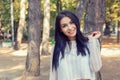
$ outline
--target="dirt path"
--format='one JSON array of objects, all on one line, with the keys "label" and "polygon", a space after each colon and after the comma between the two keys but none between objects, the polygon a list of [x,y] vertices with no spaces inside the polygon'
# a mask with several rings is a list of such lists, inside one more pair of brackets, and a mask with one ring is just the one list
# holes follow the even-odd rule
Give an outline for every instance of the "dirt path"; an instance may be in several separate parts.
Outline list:
[{"label": "dirt path", "polygon": [[[24,71],[25,67],[25,63],[27,52],[27,44],[22,44],[22,46],[20,50],[16,51],[11,48],[0,48],[0,80],[22,80],[22,75]],[[49,71],[50,55],[46,56],[41,56],[41,64],[40,68],[41,72],[40,80],[48,80]]]},{"label": "dirt path", "polygon": [[120,80],[120,67],[119,69],[120,65],[120,48],[115,50],[114,49],[112,50],[110,49],[106,51],[108,52],[106,52],[103,50],[101,51],[105,53],[102,53],[102,56],[103,66],[101,71],[103,80]]},{"label": "dirt path", "polygon": [[0,80],[21,80],[21,76],[23,72],[25,63],[26,50],[22,50],[24,49],[18,51],[14,51],[12,48],[0,48]]},{"label": "dirt path", "polygon": [[[0,80],[22,80],[22,74],[25,68],[24,69],[25,65],[25,61],[27,50],[26,51],[27,46],[26,44],[22,44],[22,46],[20,50],[19,51],[15,51],[11,48],[0,48]],[[120,46],[117,44],[112,45],[114,44],[105,45],[104,43],[102,50],[102,54],[101,52],[102,56],[103,66],[101,71],[102,77],[103,80],[120,80],[120,67],[119,69],[120,65]],[[48,56],[41,56],[41,67],[40,65],[41,75],[40,80],[48,80],[49,74],[49,67],[50,59],[50,55]]]}]

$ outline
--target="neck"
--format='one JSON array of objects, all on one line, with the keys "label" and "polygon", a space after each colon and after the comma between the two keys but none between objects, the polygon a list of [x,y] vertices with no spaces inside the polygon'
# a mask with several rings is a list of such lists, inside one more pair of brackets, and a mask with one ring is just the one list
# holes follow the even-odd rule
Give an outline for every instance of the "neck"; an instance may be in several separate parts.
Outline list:
[{"label": "neck", "polygon": [[75,41],[77,39],[75,38],[69,38],[70,41]]}]

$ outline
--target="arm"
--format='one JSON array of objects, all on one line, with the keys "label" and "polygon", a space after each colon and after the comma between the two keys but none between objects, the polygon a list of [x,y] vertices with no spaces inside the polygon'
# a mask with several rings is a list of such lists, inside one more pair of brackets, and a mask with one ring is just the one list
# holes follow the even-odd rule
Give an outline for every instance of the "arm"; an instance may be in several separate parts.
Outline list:
[{"label": "arm", "polygon": [[99,37],[93,37],[91,38],[90,38],[88,42],[88,46],[90,54],[90,68],[92,72],[97,72],[101,69],[102,65],[101,55],[100,44],[97,38]]},{"label": "arm", "polygon": [[101,36],[101,32],[97,31],[95,31],[91,33],[88,37],[89,41],[88,42],[88,46],[90,53],[90,67],[91,71],[96,72],[100,70],[102,66],[101,54],[99,53],[101,53],[99,40],[97,39]]}]

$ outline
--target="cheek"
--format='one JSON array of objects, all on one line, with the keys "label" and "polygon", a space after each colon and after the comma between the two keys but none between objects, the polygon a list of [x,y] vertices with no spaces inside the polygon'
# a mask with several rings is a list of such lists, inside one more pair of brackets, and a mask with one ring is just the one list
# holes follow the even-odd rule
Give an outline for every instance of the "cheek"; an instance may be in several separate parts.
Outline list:
[{"label": "cheek", "polygon": [[74,29],[77,31],[77,28]]},{"label": "cheek", "polygon": [[64,29],[61,28],[61,32],[66,35],[67,31],[64,27]]},{"label": "cheek", "polygon": [[76,25],[74,23],[74,28],[77,29]]},{"label": "cheek", "polygon": [[75,25],[74,29],[77,31],[77,27]]},{"label": "cheek", "polygon": [[61,29],[61,32],[64,33],[67,31],[65,29]]}]

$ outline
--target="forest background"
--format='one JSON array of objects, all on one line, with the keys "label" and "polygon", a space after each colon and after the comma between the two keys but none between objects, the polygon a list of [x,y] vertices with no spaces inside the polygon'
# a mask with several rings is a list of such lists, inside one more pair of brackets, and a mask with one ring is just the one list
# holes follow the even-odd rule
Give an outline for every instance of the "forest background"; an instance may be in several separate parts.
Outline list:
[{"label": "forest background", "polygon": [[[80,24],[81,30],[85,35],[88,34],[93,31],[97,30],[101,31],[103,35],[100,39],[102,40],[104,36],[107,36],[107,39],[114,34],[116,43],[119,44],[120,40],[120,1],[118,0],[70,0],[27,0],[29,1],[23,0],[0,0],[0,45],[4,42],[11,42],[14,50],[19,50],[21,49],[21,45],[22,43],[26,43],[29,45],[27,49],[26,65],[24,74],[27,76],[39,76],[40,74],[40,56],[45,55],[49,55],[50,53],[49,46],[47,45],[51,45],[55,43],[54,40],[54,28],[55,18],[58,13],[63,10],[69,10],[75,13],[78,17],[80,21],[81,25]],[[5,36],[7,34],[11,34],[11,38],[9,38]]]}]

